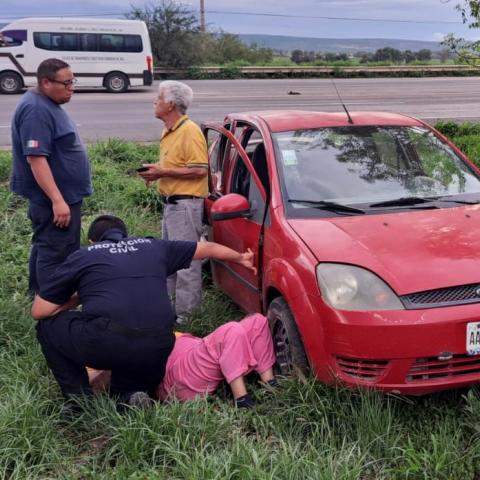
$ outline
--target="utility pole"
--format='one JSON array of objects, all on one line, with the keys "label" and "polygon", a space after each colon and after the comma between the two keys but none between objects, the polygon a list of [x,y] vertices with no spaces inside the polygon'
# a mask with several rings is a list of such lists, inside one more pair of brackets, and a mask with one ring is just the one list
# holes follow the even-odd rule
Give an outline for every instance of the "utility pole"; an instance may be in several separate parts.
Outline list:
[{"label": "utility pole", "polygon": [[200,28],[201,32],[205,33],[206,30],[205,25],[205,9],[204,0],[200,0]]}]

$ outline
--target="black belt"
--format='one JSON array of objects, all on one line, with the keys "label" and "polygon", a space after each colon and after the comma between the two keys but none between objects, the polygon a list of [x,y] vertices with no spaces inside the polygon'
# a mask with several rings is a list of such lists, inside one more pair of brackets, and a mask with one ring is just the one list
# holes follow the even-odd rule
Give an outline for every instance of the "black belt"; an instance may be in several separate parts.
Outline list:
[{"label": "black belt", "polygon": [[165,198],[165,203],[168,204],[177,204],[178,199],[179,200],[192,199],[202,198],[200,197],[199,197],[191,195],[172,195]]},{"label": "black belt", "polygon": [[164,328],[130,328],[122,325],[112,321],[108,325],[107,329],[114,332],[129,336],[138,338],[155,337],[167,336],[172,334],[172,329]]}]

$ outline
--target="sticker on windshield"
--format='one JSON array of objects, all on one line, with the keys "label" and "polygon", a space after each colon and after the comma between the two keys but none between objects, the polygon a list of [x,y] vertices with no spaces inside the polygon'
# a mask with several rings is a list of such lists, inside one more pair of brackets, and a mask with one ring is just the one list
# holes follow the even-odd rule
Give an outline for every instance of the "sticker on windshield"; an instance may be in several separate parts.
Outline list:
[{"label": "sticker on windshield", "polygon": [[297,156],[295,150],[282,150],[282,156],[283,164],[286,166],[293,166],[297,165],[298,161],[297,160]]}]

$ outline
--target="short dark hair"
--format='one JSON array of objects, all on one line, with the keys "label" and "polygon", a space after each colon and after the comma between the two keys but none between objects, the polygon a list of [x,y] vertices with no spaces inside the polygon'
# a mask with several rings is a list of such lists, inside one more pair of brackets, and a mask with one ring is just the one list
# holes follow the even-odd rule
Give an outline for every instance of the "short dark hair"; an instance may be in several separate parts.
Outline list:
[{"label": "short dark hair", "polygon": [[128,235],[127,228],[124,222],[119,218],[115,216],[111,215],[101,215],[92,221],[88,231],[88,239],[94,242],[99,241],[103,234],[107,231],[111,229],[117,229],[121,230],[125,237]]},{"label": "short dark hair", "polygon": [[41,80],[45,78],[49,80],[55,80],[55,76],[58,71],[65,68],[70,68],[70,65],[62,60],[54,58],[50,58],[45,60],[41,62],[37,69],[37,81],[40,85]]}]

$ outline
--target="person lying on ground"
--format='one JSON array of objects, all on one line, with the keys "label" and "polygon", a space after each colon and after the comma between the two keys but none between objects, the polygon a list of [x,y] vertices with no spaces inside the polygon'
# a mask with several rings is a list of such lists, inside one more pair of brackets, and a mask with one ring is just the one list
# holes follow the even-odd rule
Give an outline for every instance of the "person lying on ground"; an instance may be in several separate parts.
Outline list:
[{"label": "person lying on ground", "polygon": [[[259,374],[261,382],[268,387],[272,388],[279,386],[272,370],[275,359],[273,344],[266,317],[260,314],[253,314],[238,322],[232,321],[222,325],[205,337],[201,338],[188,334],[178,334],[173,350],[168,359],[165,374],[156,391],[158,398],[162,401],[170,401],[177,400],[183,402],[214,393],[222,381],[226,381],[231,388],[235,404],[238,408],[250,408],[254,406],[254,401],[247,391],[244,377],[254,370]],[[91,382],[97,387],[107,387],[108,372],[89,371]]]}]

